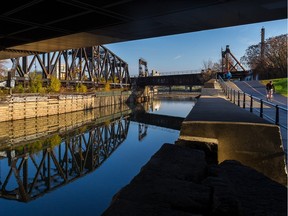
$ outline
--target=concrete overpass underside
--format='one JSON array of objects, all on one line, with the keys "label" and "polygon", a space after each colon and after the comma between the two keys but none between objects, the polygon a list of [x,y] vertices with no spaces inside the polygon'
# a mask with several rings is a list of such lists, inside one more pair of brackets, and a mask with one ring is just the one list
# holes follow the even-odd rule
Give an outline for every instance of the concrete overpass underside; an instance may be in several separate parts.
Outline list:
[{"label": "concrete overpass underside", "polygon": [[190,1],[176,1],[171,0],[167,1],[161,0],[157,1],[147,0],[143,1],[129,0],[120,0],[116,1],[110,0],[102,1],[72,0],[62,0],[48,1],[40,0],[26,1],[8,1],[0,8],[0,22],[1,26],[0,41],[0,59],[7,59],[22,56],[41,53],[106,44],[125,41],[169,35],[213,29],[287,18],[287,2],[284,0],[212,0]]}]

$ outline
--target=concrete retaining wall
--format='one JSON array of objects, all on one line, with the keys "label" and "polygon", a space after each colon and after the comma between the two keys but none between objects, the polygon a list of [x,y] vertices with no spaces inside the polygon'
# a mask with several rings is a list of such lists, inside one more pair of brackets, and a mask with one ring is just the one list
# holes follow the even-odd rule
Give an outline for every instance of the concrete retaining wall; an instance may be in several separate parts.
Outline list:
[{"label": "concrete retaining wall", "polygon": [[36,140],[48,136],[52,134],[67,133],[68,131],[72,131],[84,125],[92,124],[96,124],[105,122],[125,116],[129,115],[133,111],[125,104],[120,104],[118,105],[95,108],[88,111],[79,111],[50,116],[46,116],[35,118],[23,119],[11,121],[0,122],[0,150],[9,146],[22,145],[31,142],[31,140]]},{"label": "concrete retaining wall", "polygon": [[65,95],[61,94],[57,95],[14,95],[8,96],[0,101],[0,122],[14,120],[32,118],[36,117],[47,116],[78,111],[83,110],[106,106],[109,106],[117,104],[125,103],[128,99],[131,94],[131,91],[111,91],[111,92],[87,94],[77,94]]}]

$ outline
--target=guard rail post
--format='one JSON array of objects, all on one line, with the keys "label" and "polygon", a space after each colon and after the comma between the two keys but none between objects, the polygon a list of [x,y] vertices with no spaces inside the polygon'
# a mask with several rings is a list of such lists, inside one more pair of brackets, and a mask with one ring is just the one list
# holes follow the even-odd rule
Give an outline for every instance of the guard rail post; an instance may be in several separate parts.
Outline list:
[{"label": "guard rail post", "polygon": [[250,112],[253,112],[253,97],[254,96],[250,95]]},{"label": "guard rail post", "polygon": [[240,91],[238,91],[238,106],[240,106]]},{"label": "guard rail post", "polygon": [[275,107],[276,111],[275,122],[276,125],[279,125],[279,107],[277,104]]},{"label": "guard rail post", "polygon": [[263,99],[261,99],[260,102],[260,117],[263,118]]}]

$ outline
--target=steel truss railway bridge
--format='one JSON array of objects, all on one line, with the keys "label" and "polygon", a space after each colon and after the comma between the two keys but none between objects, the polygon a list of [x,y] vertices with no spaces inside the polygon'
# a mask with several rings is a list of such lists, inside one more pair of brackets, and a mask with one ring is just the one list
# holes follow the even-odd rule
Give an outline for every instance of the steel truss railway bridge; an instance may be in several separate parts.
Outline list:
[{"label": "steel truss railway bridge", "polygon": [[11,60],[13,64],[10,73],[10,79],[14,79],[19,82],[24,82],[29,79],[29,75],[33,72],[37,72],[41,74],[44,81],[48,81],[53,76],[57,77],[62,83],[66,84],[84,83],[91,86],[96,85],[100,85],[108,82],[113,83],[130,84],[130,78],[128,68],[128,64],[118,56],[104,46],[101,45],[97,46],[73,49],[44,53],[34,53],[33,55],[13,58]]},{"label": "steel truss railway bridge", "polygon": [[[56,77],[61,81],[64,86],[80,83],[85,84],[90,87],[103,85],[109,82],[115,85],[128,86],[135,84],[139,86],[186,86],[203,85],[205,81],[200,70],[198,71],[180,71],[172,73],[161,73],[156,76],[149,76],[148,67],[144,76],[134,77],[130,77],[129,73],[128,64],[118,56],[104,46],[100,45],[90,47],[45,53],[38,53],[33,55],[13,58],[11,60],[13,64],[8,77],[13,80],[19,83],[29,81],[29,75],[34,72],[41,74],[44,82],[47,83],[52,76]],[[234,65],[233,77],[240,78],[244,78],[248,75],[244,68],[243,71],[237,71]]]}]

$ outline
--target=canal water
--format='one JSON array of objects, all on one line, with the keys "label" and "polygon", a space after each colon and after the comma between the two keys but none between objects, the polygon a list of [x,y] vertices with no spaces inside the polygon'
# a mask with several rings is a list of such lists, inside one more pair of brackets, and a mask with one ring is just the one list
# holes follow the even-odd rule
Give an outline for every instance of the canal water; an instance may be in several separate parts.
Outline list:
[{"label": "canal water", "polygon": [[[41,216],[51,215],[55,216],[60,215],[86,215],[100,215],[109,205],[114,194],[131,181],[134,176],[138,174],[142,166],[146,164],[153,154],[165,143],[174,143],[179,135],[179,130],[171,129],[174,127],[163,127],[160,120],[158,125],[134,121],[130,119],[131,112],[121,110],[116,113],[96,114],[92,110],[77,117],[66,116],[56,119],[53,123],[49,122],[49,134],[36,126],[45,121],[37,119],[38,123],[30,123],[34,127],[27,129],[24,136],[18,136],[10,131],[16,131],[17,127],[28,127],[29,123],[25,122],[14,124],[15,129],[10,128],[6,133],[10,135],[4,139],[0,140],[0,216],[34,215]],[[168,120],[165,116],[185,118],[196,103],[192,100],[154,100],[153,103],[144,104],[142,109],[151,114],[154,119],[161,118]],[[73,127],[67,123],[62,126],[62,121],[71,121],[73,117]],[[89,123],[79,124],[85,118],[90,119]],[[10,122],[10,126],[1,126],[0,131],[8,127],[12,127]],[[36,128],[36,134],[28,132]],[[10,143],[15,143],[12,148]],[[46,118],[47,122],[52,120]]]}]

